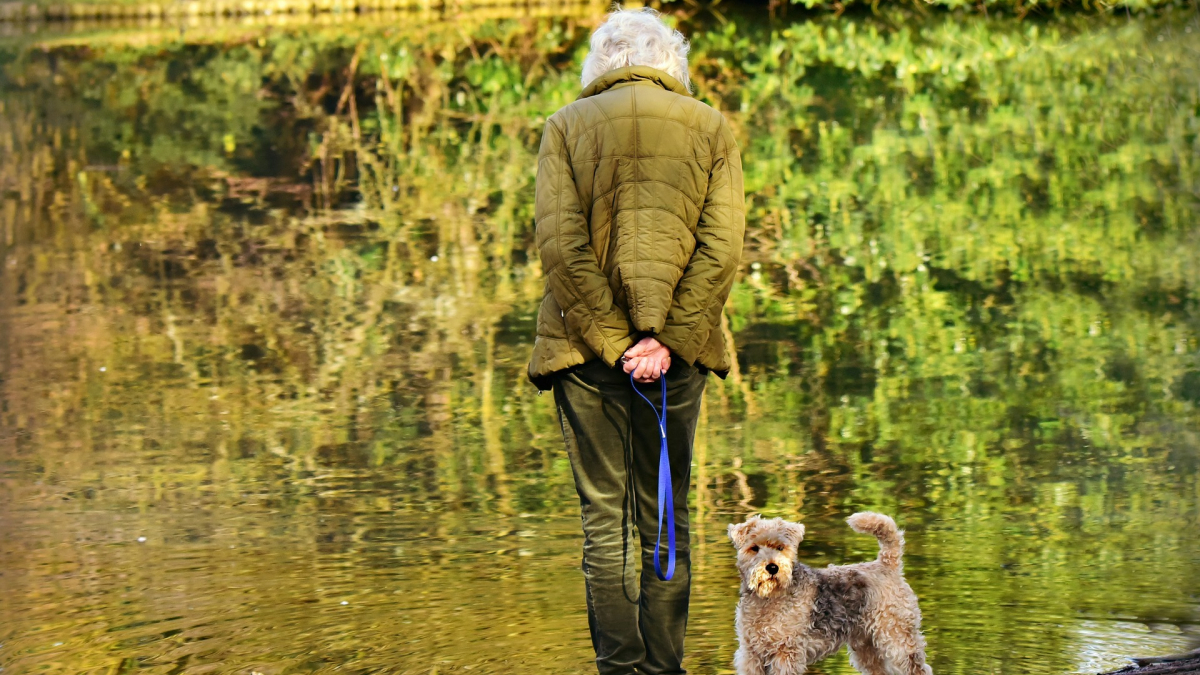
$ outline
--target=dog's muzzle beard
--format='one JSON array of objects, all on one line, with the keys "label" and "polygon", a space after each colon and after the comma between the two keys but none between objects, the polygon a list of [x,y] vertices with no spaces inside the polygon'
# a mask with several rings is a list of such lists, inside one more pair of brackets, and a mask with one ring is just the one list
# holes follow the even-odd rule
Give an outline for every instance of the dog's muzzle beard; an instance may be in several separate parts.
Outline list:
[{"label": "dog's muzzle beard", "polygon": [[791,561],[784,559],[774,559],[768,561],[764,561],[751,567],[745,579],[748,590],[762,598],[767,598],[778,591],[788,586],[791,579],[792,569]]}]

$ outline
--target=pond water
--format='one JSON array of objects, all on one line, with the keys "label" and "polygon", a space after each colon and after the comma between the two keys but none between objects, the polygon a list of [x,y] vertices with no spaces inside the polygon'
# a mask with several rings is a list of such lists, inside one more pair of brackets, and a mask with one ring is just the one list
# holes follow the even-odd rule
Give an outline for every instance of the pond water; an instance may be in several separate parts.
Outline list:
[{"label": "pond water", "polygon": [[[0,42],[0,663],[2,673],[592,673],[582,588],[577,503],[551,399],[523,378],[541,282],[531,226],[534,159],[544,118],[574,97],[589,16],[528,19],[375,15],[355,20],[145,25],[12,32]],[[694,586],[687,659],[691,673],[731,673],[737,579],[724,525],[754,511],[804,520],[803,560],[817,566],[872,558],[875,542],[849,532],[843,517],[864,507],[893,514],[908,532],[907,575],[921,599],[935,673],[1081,673],[1122,666],[1124,655],[1179,651],[1200,639],[1200,56],[1195,12],[1154,16],[1069,16],[1032,20],[884,14],[770,23],[709,14],[679,19],[692,36],[697,95],[727,112],[743,148],[750,208],[746,259],[723,325],[738,350],[737,370],[709,384],[694,459]],[[844,651],[811,672],[851,673]]]}]

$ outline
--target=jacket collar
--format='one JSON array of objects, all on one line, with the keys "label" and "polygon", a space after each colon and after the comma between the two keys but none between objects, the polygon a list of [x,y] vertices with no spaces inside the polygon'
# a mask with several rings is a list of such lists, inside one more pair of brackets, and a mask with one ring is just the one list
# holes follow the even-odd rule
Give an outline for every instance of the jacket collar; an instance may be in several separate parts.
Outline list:
[{"label": "jacket collar", "polygon": [[691,92],[680,82],[665,72],[646,66],[629,66],[610,71],[593,80],[583,91],[578,98],[582,99],[599,94],[619,84],[628,83],[644,83],[657,85],[669,91],[686,96],[691,96]]}]

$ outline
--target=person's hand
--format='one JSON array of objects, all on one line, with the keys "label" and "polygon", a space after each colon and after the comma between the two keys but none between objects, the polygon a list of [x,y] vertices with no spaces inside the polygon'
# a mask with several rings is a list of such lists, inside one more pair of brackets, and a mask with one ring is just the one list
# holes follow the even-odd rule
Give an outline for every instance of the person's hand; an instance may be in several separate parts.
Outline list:
[{"label": "person's hand", "polygon": [[626,361],[624,365],[624,371],[633,375],[634,380],[641,383],[649,383],[656,382],[661,375],[670,368],[670,350],[652,337],[646,337],[627,350],[624,355]]}]

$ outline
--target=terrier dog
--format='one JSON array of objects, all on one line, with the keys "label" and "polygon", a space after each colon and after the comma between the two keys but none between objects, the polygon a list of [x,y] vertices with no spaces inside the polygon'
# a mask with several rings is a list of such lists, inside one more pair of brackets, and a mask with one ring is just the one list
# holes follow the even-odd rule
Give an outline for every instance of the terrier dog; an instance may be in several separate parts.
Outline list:
[{"label": "terrier dog", "polygon": [[881,550],[875,561],[815,570],[797,561],[797,545],[803,540],[805,528],[802,524],[750,516],[745,523],[729,525],[728,534],[738,552],[737,564],[741,575],[741,598],[737,608],[736,623],[739,645],[734,664],[738,675],[801,675],[811,664],[835,653],[844,644],[849,644],[851,664],[864,675],[933,675],[925,657],[925,641],[920,631],[921,616],[916,596],[902,575],[903,534],[889,516],[864,511],[853,515],[847,521],[853,531],[875,535]]}]

